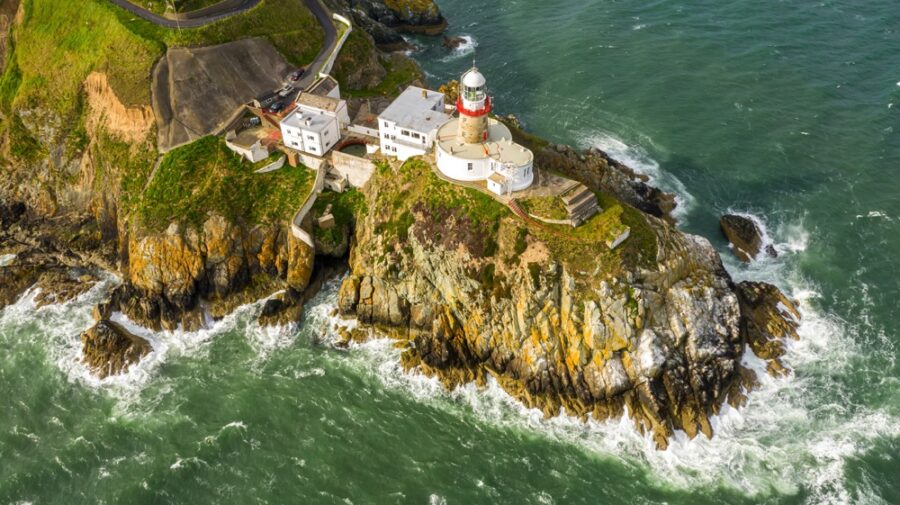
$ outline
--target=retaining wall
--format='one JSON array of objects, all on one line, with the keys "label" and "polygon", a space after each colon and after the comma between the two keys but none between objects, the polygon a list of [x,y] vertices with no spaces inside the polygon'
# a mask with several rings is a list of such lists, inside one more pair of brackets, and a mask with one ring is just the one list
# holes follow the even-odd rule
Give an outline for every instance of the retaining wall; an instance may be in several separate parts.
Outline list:
[{"label": "retaining wall", "polygon": [[371,160],[335,150],[332,153],[332,164],[334,172],[346,178],[351,186],[359,188],[366,184],[374,172],[375,166]]}]

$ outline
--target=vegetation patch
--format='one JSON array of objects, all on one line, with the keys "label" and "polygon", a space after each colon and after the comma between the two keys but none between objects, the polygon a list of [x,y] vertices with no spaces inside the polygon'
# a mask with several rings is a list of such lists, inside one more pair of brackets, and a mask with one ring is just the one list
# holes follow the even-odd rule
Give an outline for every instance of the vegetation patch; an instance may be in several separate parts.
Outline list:
[{"label": "vegetation patch", "polygon": [[288,221],[311,190],[314,180],[313,172],[304,167],[287,167],[260,175],[254,171],[272,162],[274,157],[252,164],[228,150],[221,138],[210,136],[166,153],[134,213],[142,227],[148,231],[161,231],[173,220],[198,227],[212,214],[219,214],[234,222],[244,220],[255,223]]},{"label": "vegetation patch", "polygon": [[328,229],[317,228],[316,233],[317,239],[329,245],[338,245],[343,239],[343,229],[352,226],[356,219],[366,215],[367,209],[365,199],[361,192],[352,188],[342,193],[336,193],[332,191],[323,191],[318,197],[312,208],[313,215],[320,216],[324,214],[327,207],[331,204],[331,212],[335,220],[335,226]]},{"label": "vegetation patch", "polygon": [[414,215],[421,215],[426,218],[416,223],[416,238],[422,242],[428,241],[438,243],[446,249],[453,249],[462,244],[476,257],[491,257],[498,251],[496,237],[501,220],[511,215],[508,208],[492,198],[473,189],[451,184],[438,178],[433,172],[429,163],[421,158],[412,158],[403,164],[394,174],[387,164],[379,165],[376,186],[370,189],[375,201],[369,211],[376,220],[376,233],[383,233],[388,243],[405,242],[408,237],[408,232],[414,221]]},{"label": "vegetation patch", "polygon": [[518,200],[518,201],[523,210],[529,214],[547,219],[556,220],[565,220],[569,218],[568,212],[562,200],[559,196],[537,196]]}]

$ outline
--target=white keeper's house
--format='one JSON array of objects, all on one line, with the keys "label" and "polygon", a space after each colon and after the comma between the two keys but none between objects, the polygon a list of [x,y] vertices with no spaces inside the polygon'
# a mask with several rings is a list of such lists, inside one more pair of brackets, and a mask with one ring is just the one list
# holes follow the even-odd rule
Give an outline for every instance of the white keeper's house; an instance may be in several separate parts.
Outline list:
[{"label": "white keeper's house", "polygon": [[486,181],[487,188],[499,196],[528,188],[533,182],[533,153],[528,149],[513,142],[510,130],[503,124],[489,116],[492,108],[491,98],[487,95],[485,78],[477,68],[473,67],[462,76],[456,105],[459,115],[440,126],[435,139],[435,158],[439,170],[449,178],[461,181]]},{"label": "white keeper's house", "polygon": [[341,130],[349,124],[349,115],[345,101],[331,96],[322,96],[305,92],[299,95],[294,108],[281,120],[280,125],[284,145],[291,149],[322,157],[333,147],[338,143],[341,137]]},{"label": "white keeper's house", "polygon": [[385,155],[396,157],[402,161],[414,156],[423,155],[431,150],[439,127],[452,118],[444,112],[444,94],[414,86],[410,86],[379,115],[379,132],[381,152]]}]

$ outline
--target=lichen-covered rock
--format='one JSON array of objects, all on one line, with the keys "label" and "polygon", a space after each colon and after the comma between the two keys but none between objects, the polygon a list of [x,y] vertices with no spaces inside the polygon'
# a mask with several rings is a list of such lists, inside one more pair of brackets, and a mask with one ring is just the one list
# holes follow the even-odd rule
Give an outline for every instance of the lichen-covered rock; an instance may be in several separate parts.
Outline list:
[{"label": "lichen-covered rock", "polygon": [[[603,419],[628,412],[640,431],[649,433],[662,448],[675,430],[713,435],[709,419],[727,402],[738,407],[755,383],[754,373],[739,364],[747,338],[747,317],[717,253],[707,240],[679,232],[658,219],[645,217],[645,227],[635,229],[636,237],[644,236],[643,251],[627,242],[623,250],[604,251],[602,243],[595,246],[596,261],[586,261],[581,254],[566,256],[564,238],[527,229],[522,242],[522,223],[507,214],[496,227],[486,227],[458,212],[459,196],[446,200],[458,208],[446,208],[427,193],[417,202],[397,210],[379,200],[392,191],[411,191],[417,182],[384,181],[403,177],[405,167],[398,173],[376,175],[365,190],[369,212],[357,224],[349,276],[340,289],[338,307],[342,314],[355,315],[360,323],[387,329],[406,346],[402,364],[438,377],[448,387],[493,376],[511,395],[551,416],[561,412]],[[782,328],[782,313],[761,310],[754,324]],[[396,222],[409,223],[408,231],[395,235],[385,232]]]},{"label": "lichen-covered rock", "polygon": [[137,362],[152,350],[147,341],[130,333],[120,325],[114,322],[106,320],[102,320],[81,334],[80,338],[82,343],[82,360],[97,376],[101,378],[126,372],[129,367]]},{"label": "lichen-covered rock", "polygon": [[128,285],[119,289],[131,295],[117,297],[122,303],[122,310],[135,321],[154,329],[164,328],[173,329],[180,326],[194,330],[203,320],[197,309],[201,298],[229,307],[237,304],[228,302],[230,297],[239,296],[238,303],[246,301],[241,296],[257,277],[281,279],[285,286],[300,292],[307,286],[313,271],[314,251],[307,244],[293,236],[288,226],[258,225],[252,228],[230,222],[220,216],[210,216],[198,230],[173,224],[163,233],[149,235],[131,240],[128,245]]}]

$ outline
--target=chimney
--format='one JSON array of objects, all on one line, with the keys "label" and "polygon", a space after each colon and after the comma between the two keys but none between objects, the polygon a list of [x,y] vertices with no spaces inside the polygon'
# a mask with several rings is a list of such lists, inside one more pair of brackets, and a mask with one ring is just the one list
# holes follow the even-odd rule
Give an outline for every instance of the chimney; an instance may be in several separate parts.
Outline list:
[{"label": "chimney", "polygon": [[428,98],[428,94],[426,89],[422,89],[422,95],[423,99],[427,99]]}]

